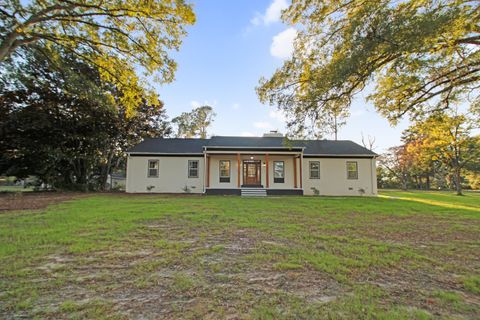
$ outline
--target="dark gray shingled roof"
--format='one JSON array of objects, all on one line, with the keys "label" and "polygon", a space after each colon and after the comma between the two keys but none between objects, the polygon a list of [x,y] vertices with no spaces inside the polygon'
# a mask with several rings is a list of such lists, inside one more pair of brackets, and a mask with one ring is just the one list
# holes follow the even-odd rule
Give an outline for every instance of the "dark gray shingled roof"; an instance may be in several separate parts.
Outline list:
[{"label": "dark gray shingled roof", "polygon": [[183,154],[202,154],[205,146],[208,150],[222,149],[253,149],[296,150],[304,148],[304,155],[349,155],[376,156],[375,153],[351,141],[345,140],[294,140],[288,141],[281,137],[241,137],[215,136],[209,139],[158,138],[148,138],[139,144],[131,148],[128,152],[134,154],[138,153]]},{"label": "dark gray shingled roof", "polygon": [[133,147],[126,152],[133,153],[165,153],[169,154],[176,153],[184,154],[185,153],[189,154],[202,153],[203,151],[203,147],[208,143],[209,139],[197,139],[169,138],[146,138],[144,141]]}]

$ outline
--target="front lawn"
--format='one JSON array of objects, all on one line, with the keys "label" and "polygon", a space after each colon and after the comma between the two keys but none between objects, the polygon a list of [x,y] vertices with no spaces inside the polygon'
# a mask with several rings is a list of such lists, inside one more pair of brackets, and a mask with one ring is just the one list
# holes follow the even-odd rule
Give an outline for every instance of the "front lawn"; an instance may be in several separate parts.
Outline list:
[{"label": "front lawn", "polygon": [[469,193],[462,198],[450,194],[390,191],[377,198],[317,197],[274,197],[262,198],[138,195],[93,195],[51,206],[44,210],[5,212],[0,214],[0,318],[30,317],[49,318],[76,318],[251,319],[343,319],[380,318],[387,319],[480,318],[480,194]]}]

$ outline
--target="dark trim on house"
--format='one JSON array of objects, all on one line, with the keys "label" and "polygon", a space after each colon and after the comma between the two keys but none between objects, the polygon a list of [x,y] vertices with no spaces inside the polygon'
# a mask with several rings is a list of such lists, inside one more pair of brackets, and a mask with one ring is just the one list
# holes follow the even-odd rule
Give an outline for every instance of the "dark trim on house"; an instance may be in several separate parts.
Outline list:
[{"label": "dark trim on house", "polygon": [[[206,189],[205,194],[210,195],[241,195],[241,189],[227,189],[213,188],[215,189],[208,188],[210,189]],[[299,189],[266,189],[267,195],[303,195],[303,190]]]},{"label": "dark trim on house", "polygon": [[303,190],[299,189],[267,189],[267,195],[303,195]]},{"label": "dark trim on house", "polygon": [[208,188],[210,189],[206,189],[205,193],[208,195],[241,195],[241,189],[220,189],[216,188],[214,189]]},{"label": "dark trim on house", "polygon": [[366,156],[352,155],[314,155],[310,154],[308,155],[303,155],[303,158],[330,158],[349,159],[371,159],[375,158],[375,156],[371,156],[365,155]]},{"label": "dark trim on house", "polygon": [[205,156],[202,154],[162,154],[150,153],[138,154],[132,153],[128,155],[131,157],[197,157],[202,158]]},{"label": "dark trim on house", "polygon": [[260,184],[244,184],[240,186],[243,188],[264,188],[264,186]]},{"label": "dark trim on house", "polygon": [[207,147],[206,146],[205,151],[237,151],[241,152],[248,151],[255,151],[259,152],[268,150],[269,151],[276,151],[295,152],[299,152],[303,151],[303,148],[296,148],[280,147],[282,148],[274,147],[260,147],[256,148],[248,147]]}]

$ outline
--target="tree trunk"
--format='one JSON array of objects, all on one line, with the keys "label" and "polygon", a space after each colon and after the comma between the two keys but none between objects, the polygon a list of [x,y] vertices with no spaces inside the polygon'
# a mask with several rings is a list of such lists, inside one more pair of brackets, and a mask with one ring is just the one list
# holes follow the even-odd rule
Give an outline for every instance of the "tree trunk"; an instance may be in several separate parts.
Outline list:
[{"label": "tree trunk", "polygon": [[[114,152],[111,149],[108,156],[107,164],[106,162],[106,164],[102,166],[99,181],[99,188],[101,191],[105,191],[106,190],[106,186],[108,182],[107,180],[108,178],[108,174],[110,173],[112,165],[112,160]],[[110,188],[112,187],[111,185]]]},{"label": "tree trunk", "polygon": [[407,179],[406,175],[403,175],[402,178],[402,190],[406,191],[407,189]]},{"label": "tree trunk", "polygon": [[455,169],[455,175],[456,193],[458,195],[463,195],[462,191],[461,180],[461,169],[457,167]]},{"label": "tree trunk", "polygon": [[85,159],[79,159],[78,162],[78,168],[77,183],[83,192],[87,192],[88,190],[87,168],[87,167]]}]

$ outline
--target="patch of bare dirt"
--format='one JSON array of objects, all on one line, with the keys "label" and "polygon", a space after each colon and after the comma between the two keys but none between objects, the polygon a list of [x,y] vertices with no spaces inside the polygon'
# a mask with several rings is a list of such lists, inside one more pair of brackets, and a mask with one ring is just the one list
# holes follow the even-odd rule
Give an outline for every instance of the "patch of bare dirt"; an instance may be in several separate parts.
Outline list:
[{"label": "patch of bare dirt", "polygon": [[[181,244],[186,244],[176,254],[171,256],[168,263],[161,263],[170,249],[160,248],[148,244],[142,239],[143,247],[138,247],[136,243],[119,243],[119,246],[106,251],[92,253],[87,256],[81,256],[59,254],[49,256],[37,268],[44,277],[53,278],[63,271],[63,284],[44,295],[38,303],[43,308],[59,311],[61,303],[66,299],[76,301],[80,304],[87,304],[91,300],[107,301],[117,313],[129,318],[162,319],[194,318],[217,319],[220,314],[224,314],[222,318],[239,319],[259,301],[270,295],[289,295],[313,303],[327,303],[337,299],[346,293],[346,288],[326,274],[313,270],[275,270],[267,265],[260,267],[250,261],[248,257],[260,247],[266,245],[284,245],[280,239],[272,239],[254,231],[242,229],[219,232],[213,232],[208,236],[200,238],[194,233],[183,235]],[[155,229],[163,230],[165,225],[154,222],[144,227],[150,230]],[[172,241],[178,236],[174,233],[167,237]],[[170,232],[179,226],[171,224]]]},{"label": "patch of bare dirt", "polygon": [[86,196],[89,194],[81,193],[40,192],[20,192],[18,193],[0,193],[0,212],[20,210],[36,210],[45,208],[50,205]]},{"label": "patch of bare dirt", "polygon": [[324,273],[312,270],[286,271],[275,271],[268,269],[256,270],[243,276],[245,282],[251,290],[256,290],[268,294],[272,294],[280,292],[293,295],[306,300],[310,303],[319,302],[321,303],[335,300],[340,296],[346,293],[345,289],[336,281]]},{"label": "patch of bare dirt", "polygon": [[436,316],[443,316],[448,317],[451,311],[445,301],[436,298],[435,294],[439,292],[448,292],[460,295],[469,306],[463,308],[462,312],[473,319],[477,318],[480,307],[480,296],[474,294],[465,290],[461,282],[461,276],[451,272],[445,272],[445,270],[438,270],[431,268],[418,268],[414,270],[400,266],[387,268],[380,268],[362,276],[356,280],[360,283],[366,283],[381,288],[385,291],[386,295],[384,299],[387,303],[392,304],[399,303],[427,311]]},{"label": "patch of bare dirt", "polygon": [[[440,244],[448,244],[459,241],[476,243],[480,241],[480,224],[475,220],[455,216],[419,215],[400,216],[388,215],[377,215],[367,216],[356,213],[341,215],[328,215],[320,217],[317,224],[307,226],[313,232],[318,232],[318,230],[325,234],[339,236],[352,237],[352,236],[371,239],[389,243],[406,244],[416,247],[429,246]],[[327,228],[334,224],[342,226],[338,228]]]}]

